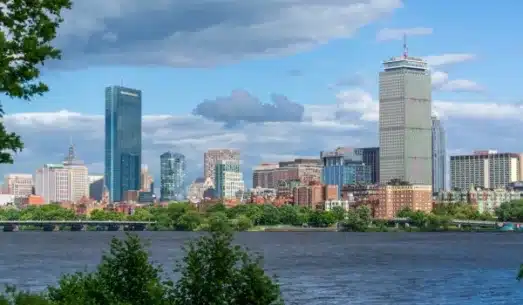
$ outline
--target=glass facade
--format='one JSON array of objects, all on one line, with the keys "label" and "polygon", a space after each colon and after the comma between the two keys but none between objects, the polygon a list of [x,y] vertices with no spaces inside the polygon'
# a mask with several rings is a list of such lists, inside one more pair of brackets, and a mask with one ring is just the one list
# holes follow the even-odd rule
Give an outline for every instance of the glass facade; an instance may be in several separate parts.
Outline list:
[{"label": "glass facade", "polygon": [[362,156],[363,163],[370,167],[370,176],[371,174],[370,182],[373,184],[379,184],[379,147],[368,147],[366,148],[361,148],[355,149],[355,153]]},{"label": "glass facade", "polygon": [[330,185],[337,185],[340,195],[343,185],[364,184],[368,184],[372,183],[372,167],[364,163],[362,155],[359,150],[355,150],[343,148],[339,148],[335,152],[323,153],[321,155],[321,159],[323,164],[322,183]]},{"label": "glass facade", "polygon": [[446,144],[446,140],[445,131],[442,122],[436,117],[432,117],[432,173],[433,177],[432,182],[433,192],[436,193],[447,189],[446,184],[447,167]]},{"label": "glass facade", "polygon": [[132,89],[119,86],[113,86],[105,88],[105,172],[104,176],[105,186],[109,193],[109,200],[112,202],[118,202],[122,200],[124,195],[127,191],[140,189],[141,158],[142,142],[142,94],[140,90]]},{"label": "glass facade", "polygon": [[161,185],[160,190],[162,201],[183,200],[185,192],[185,185],[186,165],[185,156],[179,153],[167,152],[160,156],[161,161],[160,168],[161,173],[160,174]]}]

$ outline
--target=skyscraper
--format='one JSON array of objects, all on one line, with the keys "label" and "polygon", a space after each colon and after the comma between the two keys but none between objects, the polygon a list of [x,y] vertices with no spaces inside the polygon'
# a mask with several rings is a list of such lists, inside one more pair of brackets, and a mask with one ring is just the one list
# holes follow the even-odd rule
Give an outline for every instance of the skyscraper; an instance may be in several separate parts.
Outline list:
[{"label": "skyscraper", "polygon": [[437,117],[433,116],[432,119],[432,173],[433,177],[432,186],[433,192],[438,192],[446,189],[446,165],[447,161],[446,152],[446,137],[444,128],[441,122]]},{"label": "skyscraper", "polygon": [[214,186],[216,184],[215,177],[215,172],[216,166],[220,161],[227,160],[235,160],[240,161],[240,153],[238,150],[230,149],[212,149],[204,153],[204,179],[211,178]]},{"label": "skyscraper", "polygon": [[431,131],[432,127],[431,112],[431,80],[427,63],[419,58],[407,56],[406,47],[403,57],[394,57],[384,63],[384,71],[380,72],[379,89],[379,135],[380,157],[380,183],[385,183],[393,179],[399,179],[415,184],[432,185],[432,170]]},{"label": "skyscraper", "polygon": [[109,201],[116,202],[122,201],[124,193],[131,190],[140,190],[141,155],[142,147],[142,140],[141,136],[142,128],[142,94],[140,90],[132,89],[119,86],[113,86],[105,88],[105,101],[106,105],[105,122],[105,170],[104,179],[105,185],[109,193]]},{"label": "skyscraper", "polygon": [[186,167],[185,156],[179,153],[167,152],[160,156],[161,164],[160,180],[161,184],[160,189],[162,201],[181,200],[184,198],[185,188],[185,181]]},{"label": "skyscraper", "polygon": [[371,175],[370,183],[375,184],[379,183],[379,147],[369,147],[365,148],[359,148],[355,149],[355,154],[361,155],[364,164],[370,167]]},{"label": "skyscraper", "polygon": [[235,199],[239,192],[243,192],[245,187],[244,184],[243,176],[240,170],[240,162],[237,160],[221,160],[216,164],[215,175],[215,188],[217,197],[223,199]]}]

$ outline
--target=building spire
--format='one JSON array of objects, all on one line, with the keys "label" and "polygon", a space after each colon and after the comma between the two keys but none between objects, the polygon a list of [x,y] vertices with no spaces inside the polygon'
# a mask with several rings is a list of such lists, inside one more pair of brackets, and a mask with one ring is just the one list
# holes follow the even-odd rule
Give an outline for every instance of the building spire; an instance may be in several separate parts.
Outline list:
[{"label": "building spire", "polygon": [[404,33],[403,38],[403,55],[404,59],[407,59],[408,55],[407,39],[407,35],[408,34]]},{"label": "building spire", "polygon": [[65,163],[70,164],[71,164],[76,160],[75,147],[73,143],[72,136],[70,136],[70,142],[68,150],[68,154],[66,158],[65,159]]}]

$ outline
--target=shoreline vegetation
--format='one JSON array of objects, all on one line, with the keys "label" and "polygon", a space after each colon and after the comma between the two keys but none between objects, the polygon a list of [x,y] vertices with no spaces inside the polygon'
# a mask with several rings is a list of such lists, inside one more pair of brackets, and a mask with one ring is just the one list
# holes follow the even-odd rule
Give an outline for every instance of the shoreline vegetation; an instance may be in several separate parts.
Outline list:
[{"label": "shoreline vegetation", "polygon": [[[341,207],[336,207],[329,211],[317,210],[291,205],[285,205],[278,207],[271,205],[244,204],[229,208],[222,204],[215,204],[202,209],[188,203],[180,202],[174,202],[164,206],[148,206],[136,208],[133,214],[129,215],[113,210],[94,210],[88,215],[76,215],[73,210],[65,208],[57,204],[51,204],[39,206],[30,206],[21,210],[10,207],[0,209],[0,221],[28,220],[65,221],[83,220],[104,221],[152,221],[157,223],[146,228],[150,231],[208,231],[210,227],[218,223],[224,223],[234,231],[267,232],[305,232],[309,231],[322,232],[342,231],[363,232],[443,232],[447,231],[456,232],[462,231],[469,232],[499,232],[498,228],[476,228],[464,226],[460,227],[454,226],[450,223],[452,219],[501,221],[521,221],[523,217],[523,201],[517,201],[501,205],[496,211],[496,215],[478,213],[474,206],[467,204],[438,204],[432,212],[428,213],[406,209],[400,211],[396,216],[412,220],[409,225],[395,225],[383,220],[372,219],[372,210],[366,206],[360,206],[345,212]],[[18,230],[25,231],[42,230],[36,226],[20,226]],[[87,231],[99,231],[100,227],[88,226]],[[61,226],[60,230],[70,230],[65,226]]]}]

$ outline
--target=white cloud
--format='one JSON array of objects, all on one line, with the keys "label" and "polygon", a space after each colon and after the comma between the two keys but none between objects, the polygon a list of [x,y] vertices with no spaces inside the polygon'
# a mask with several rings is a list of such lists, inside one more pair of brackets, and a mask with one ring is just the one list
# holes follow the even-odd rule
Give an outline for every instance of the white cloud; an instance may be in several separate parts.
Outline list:
[{"label": "white cloud", "polygon": [[456,80],[452,80],[445,83],[441,85],[440,90],[444,91],[457,92],[481,92],[485,91],[485,88],[473,81],[469,80],[462,79],[458,79]]},{"label": "white cloud", "polygon": [[322,44],[333,39],[351,37],[359,28],[388,15],[403,5],[401,0],[216,0],[171,1],[163,0],[109,0],[76,1],[72,10],[65,13],[56,43],[64,52],[64,60],[57,64],[73,65],[92,64],[125,64],[146,65],[201,66],[217,64],[248,58],[286,54],[290,54]]},{"label": "white cloud", "polygon": [[450,65],[470,61],[474,60],[478,57],[474,54],[464,53],[447,53],[449,54],[436,55],[426,56],[422,58],[432,67],[437,67]]},{"label": "white cloud", "polygon": [[382,29],[377,33],[376,40],[379,41],[402,40],[405,34],[407,37],[414,36],[423,36],[430,35],[434,32],[432,28],[420,27],[415,27],[413,28],[386,28]]}]

